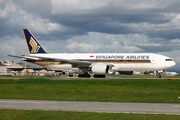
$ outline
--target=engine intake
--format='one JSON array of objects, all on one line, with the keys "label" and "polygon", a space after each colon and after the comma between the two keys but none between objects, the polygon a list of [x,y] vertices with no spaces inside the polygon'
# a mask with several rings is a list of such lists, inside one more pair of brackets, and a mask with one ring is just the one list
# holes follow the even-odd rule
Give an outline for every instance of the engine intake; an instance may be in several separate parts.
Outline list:
[{"label": "engine intake", "polygon": [[108,73],[110,67],[108,65],[104,64],[93,64],[91,67],[91,72],[95,74],[102,75],[106,74],[107,73]]}]

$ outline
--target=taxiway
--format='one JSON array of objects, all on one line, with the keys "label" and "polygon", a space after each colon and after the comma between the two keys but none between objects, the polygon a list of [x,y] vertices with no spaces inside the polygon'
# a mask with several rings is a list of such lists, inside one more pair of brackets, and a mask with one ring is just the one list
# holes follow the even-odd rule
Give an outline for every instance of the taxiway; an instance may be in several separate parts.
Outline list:
[{"label": "taxiway", "polygon": [[51,110],[70,111],[89,112],[97,112],[116,113],[131,113],[150,114],[167,114],[180,115],[180,104],[172,104],[152,103],[126,103],[106,102],[96,102],[70,101],[56,101],[36,100],[14,100],[0,99],[0,108],[13,109],[33,110]]}]

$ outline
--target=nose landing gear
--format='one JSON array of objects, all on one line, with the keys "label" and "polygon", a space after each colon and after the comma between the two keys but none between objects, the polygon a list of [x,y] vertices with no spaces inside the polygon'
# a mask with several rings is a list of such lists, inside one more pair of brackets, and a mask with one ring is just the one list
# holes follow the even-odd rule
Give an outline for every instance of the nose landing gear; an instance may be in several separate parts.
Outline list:
[{"label": "nose landing gear", "polygon": [[157,78],[161,78],[163,73],[164,74],[165,74],[165,70],[163,70],[163,71],[159,73],[157,70],[156,73]]},{"label": "nose landing gear", "polygon": [[161,75],[157,75],[157,78],[161,78]]}]

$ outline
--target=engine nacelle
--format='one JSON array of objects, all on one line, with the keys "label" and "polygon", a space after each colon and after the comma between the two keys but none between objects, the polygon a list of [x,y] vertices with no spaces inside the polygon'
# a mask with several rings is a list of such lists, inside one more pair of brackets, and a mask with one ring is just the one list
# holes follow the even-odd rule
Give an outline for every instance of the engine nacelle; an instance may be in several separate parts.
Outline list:
[{"label": "engine nacelle", "polygon": [[93,64],[91,67],[91,72],[95,74],[102,75],[106,74],[106,72],[107,74],[109,70],[109,66],[105,64]]}]

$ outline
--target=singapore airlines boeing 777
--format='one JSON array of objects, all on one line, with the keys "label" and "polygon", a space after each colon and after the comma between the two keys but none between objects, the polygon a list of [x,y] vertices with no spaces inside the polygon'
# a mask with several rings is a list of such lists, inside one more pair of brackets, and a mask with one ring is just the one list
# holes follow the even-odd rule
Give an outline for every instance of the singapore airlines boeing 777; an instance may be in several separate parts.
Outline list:
[{"label": "singapore airlines boeing 777", "polygon": [[[8,55],[14,57],[22,58],[27,61],[30,62],[40,65],[47,68],[55,68],[61,70],[67,70],[76,69],[80,70],[78,76],[81,77],[90,77],[90,74],[93,74],[95,78],[96,77],[105,77],[106,74],[112,72],[117,72],[127,74],[132,74],[134,70],[135,71],[154,71],[165,70],[174,66],[175,62],[170,58],[166,56],[158,54],[150,53],[47,53],[37,40],[28,29],[23,29],[23,32],[25,40],[27,44],[28,50],[30,54],[29,56],[24,56]],[[162,77],[159,74],[158,77]]]}]

